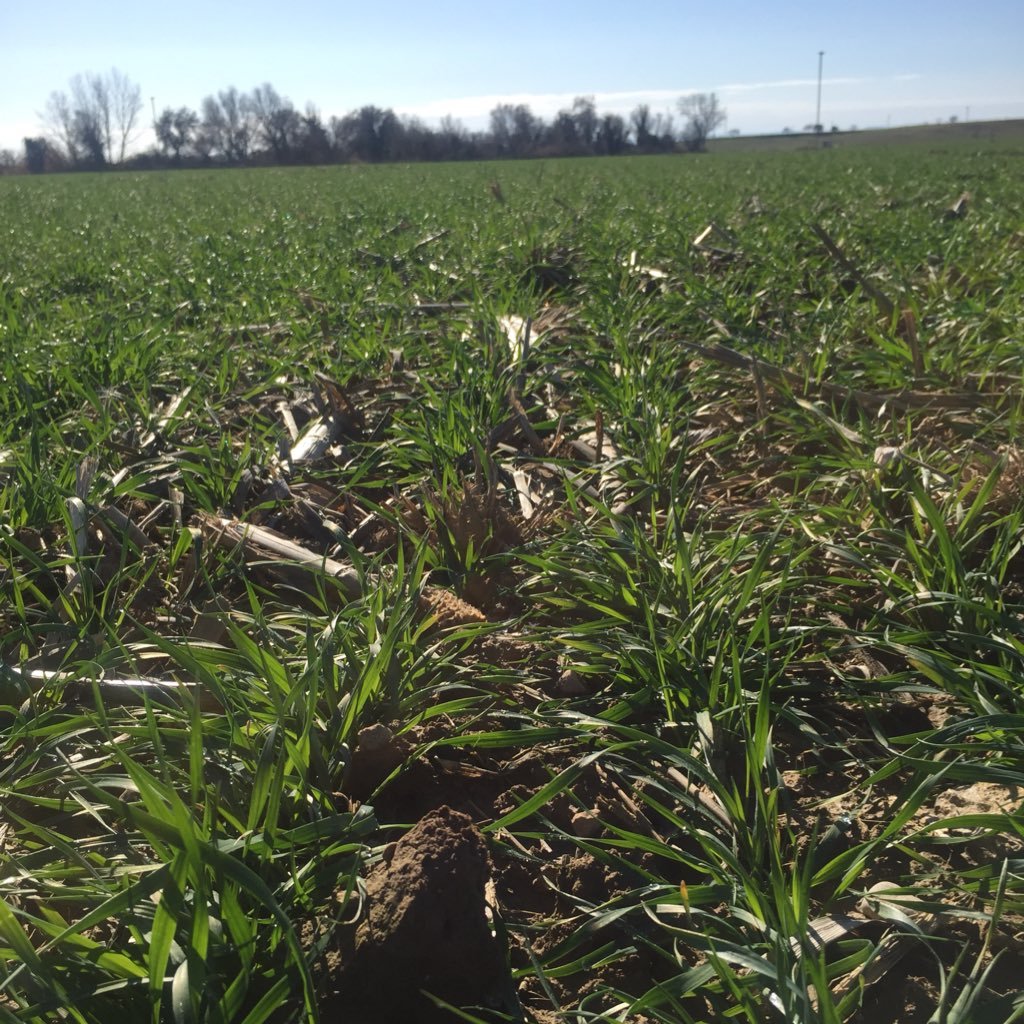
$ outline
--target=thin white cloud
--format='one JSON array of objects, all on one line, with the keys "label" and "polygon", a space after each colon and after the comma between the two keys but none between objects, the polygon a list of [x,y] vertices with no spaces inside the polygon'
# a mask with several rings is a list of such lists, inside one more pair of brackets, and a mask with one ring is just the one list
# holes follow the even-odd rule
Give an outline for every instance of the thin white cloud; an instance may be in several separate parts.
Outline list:
[{"label": "thin white cloud", "polygon": [[674,89],[670,90],[641,90],[588,93],[584,91],[556,93],[528,93],[492,94],[432,100],[417,104],[399,106],[398,112],[427,119],[435,119],[447,115],[466,120],[486,118],[492,109],[500,104],[528,105],[535,114],[547,118],[555,114],[558,110],[571,107],[573,100],[580,95],[592,96],[598,109],[602,111],[632,108],[641,104],[647,104],[654,108],[674,105],[679,96],[697,90]]},{"label": "thin white cloud", "polygon": [[[730,125],[748,132],[780,130],[785,123],[798,129],[813,120],[816,78],[808,77],[750,82],[742,82],[661,89],[594,92],[531,92],[492,94],[435,100],[400,108],[399,112],[435,122],[448,113],[473,130],[487,129],[490,111],[499,104],[527,104],[535,114],[549,121],[559,110],[571,107],[574,97],[591,94],[600,113],[616,113],[625,117],[640,104],[647,104],[655,114],[675,115],[678,122],[677,102],[680,97],[698,91],[717,91],[727,108]],[[883,123],[894,116],[908,122],[942,117],[951,99],[914,88],[908,84],[929,79],[918,73],[905,72],[880,76],[823,78],[826,102],[821,111],[829,123]],[[976,96],[969,99],[976,116],[980,116],[985,100]],[[1014,111],[1007,108],[999,116],[1013,116]]]},{"label": "thin white cloud", "polygon": [[[726,84],[717,87],[717,91],[726,92],[745,92],[781,88],[817,86],[817,78],[802,78],[800,79],[788,79],[765,82]],[[870,82],[870,78],[844,77],[823,78],[822,82],[823,86],[861,85]]]},{"label": "thin white cloud", "polygon": [[[481,95],[438,99],[397,107],[398,113],[435,121],[447,115],[463,121],[472,127],[484,127],[492,109],[500,104],[526,104],[538,116],[549,119],[562,109],[571,107],[573,100],[580,95],[592,96],[599,111],[626,114],[640,104],[646,104],[656,112],[674,111],[678,98],[695,92],[714,91],[728,98],[749,94],[766,91],[813,87],[817,85],[817,78],[792,78],[748,83],[729,83],[712,86],[681,86],[677,88],[594,92],[582,91],[553,93],[529,92]],[[868,85],[877,79],[856,77],[823,78],[823,86],[827,88]]]}]

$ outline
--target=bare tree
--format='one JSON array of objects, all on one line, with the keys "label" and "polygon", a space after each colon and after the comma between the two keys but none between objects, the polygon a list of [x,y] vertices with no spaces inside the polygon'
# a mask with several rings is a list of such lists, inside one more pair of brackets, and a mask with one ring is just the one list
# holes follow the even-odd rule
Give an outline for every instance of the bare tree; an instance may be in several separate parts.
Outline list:
[{"label": "bare tree", "polygon": [[499,104],[490,111],[490,125],[492,138],[500,153],[518,157],[526,155],[532,151],[544,130],[543,122],[533,114],[529,106],[525,104]]},{"label": "bare tree", "polygon": [[619,114],[607,113],[601,118],[598,130],[597,145],[599,152],[610,155],[621,154],[626,148],[628,131],[625,120]]},{"label": "bare tree", "polygon": [[490,132],[494,142],[500,153],[513,153],[513,138],[515,133],[514,114],[514,105],[505,103],[496,105],[490,112]]},{"label": "bare tree", "polygon": [[143,105],[140,86],[132,82],[122,73],[114,67],[107,77],[106,89],[111,119],[118,143],[118,163],[124,162],[128,145],[133,141]]},{"label": "bare tree", "polygon": [[210,162],[218,150],[214,139],[210,134],[205,124],[201,121],[191,140],[191,150],[205,163]]},{"label": "bare tree", "polygon": [[203,147],[210,156],[218,154],[228,157],[229,148],[227,123],[225,115],[217,98],[211,95],[204,98],[202,102],[201,115],[201,124],[199,136]]},{"label": "bare tree", "polygon": [[437,134],[440,159],[448,160],[457,159],[462,159],[474,156],[475,146],[474,141],[463,123],[451,115],[445,115],[440,120]]},{"label": "bare tree", "polygon": [[103,168],[109,163],[109,109],[106,102],[106,95],[102,80],[92,73],[75,75],[69,82],[70,94],[53,94],[50,101],[61,117],[68,117],[70,121],[68,152],[69,158],[75,165],[85,164],[93,168]]},{"label": "bare tree", "polygon": [[69,92],[56,91],[51,94],[41,116],[51,135],[64,150],[70,163],[76,165],[86,158],[92,166],[103,166],[116,162],[123,162],[142,108],[141,89],[115,68],[105,75],[93,73],[77,74],[69,81]]},{"label": "bare tree", "polygon": [[66,92],[54,91],[49,96],[43,111],[39,116],[51,137],[63,150],[70,165],[75,166],[80,160],[80,150],[75,121],[75,112],[70,98]]},{"label": "bare tree", "polygon": [[654,134],[652,130],[652,118],[650,106],[646,104],[640,104],[629,114],[636,147],[641,150],[649,149],[654,139]]},{"label": "bare tree", "polygon": [[598,134],[599,120],[593,96],[576,96],[573,102],[572,109],[572,115],[576,131],[576,138],[581,145],[588,149],[593,149]]},{"label": "bare tree", "polygon": [[81,127],[83,143],[93,156],[93,161],[101,166],[113,162],[113,112],[110,85],[103,75],[89,73],[84,76],[77,76],[72,85]]},{"label": "bare tree", "polygon": [[546,130],[545,136],[547,151],[553,155],[578,155],[583,151],[584,147],[579,136],[577,123],[572,110],[563,108],[556,113]]},{"label": "bare tree", "polygon": [[670,150],[674,147],[676,141],[674,123],[674,118],[670,112],[667,111],[655,114],[653,124],[654,133],[661,149]]},{"label": "bare tree", "polygon": [[175,110],[165,108],[154,124],[154,130],[158,141],[167,156],[173,155],[175,163],[180,161],[181,153],[189,144],[199,124],[199,118],[196,112],[186,107]]},{"label": "bare tree", "polygon": [[401,147],[404,131],[402,124],[391,108],[383,109],[368,105],[346,114],[342,119],[332,118],[331,125],[334,134],[335,146],[345,159],[354,159],[366,162],[378,162],[397,158]]},{"label": "bare tree", "polygon": [[244,162],[248,157],[255,130],[255,123],[248,97],[239,93],[235,87],[231,87],[227,91],[219,93],[218,97],[224,114],[227,131],[228,158],[236,162]]},{"label": "bare tree", "polygon": [[74,129],[80,150],[90,167],[101,169],[107,166],[107,148],[101,115],[89,107],[81,107],[75,110]]},{"label": "bare tree", "polygon": [[513,109],[513,117],[514,131],[513,135],[514,145],[518,153],[524,154],[532,150],[544,132],[544,120],[534,114],[528,104],[517,104]]},{"label": "bare tree", "polygon": [[201,136],[203,149],[207,155],[218,154],[231,163],[243,163],[248,157],[255,129],[255,122],[248,98],[233,86],[215,96],[208,96],[203,100]]},{"label": "bare tree", "polygon": [[716,93],[697,93],[679,98],[678,105],[679,112],[686,120],[683,138],[688,150],[699,152],[705,149],[707,139],[720,127],[726,123],[727,117],[725,109],[720,106]]},{"label": "bare tree", "polygon": [[287,160],[296,141],[301,127],[301,119],[290,100],[279,95],[269,82],[254,88],[248,99],[248,104],[263,142],[271,151],[276,161],[281,162]]},{"label": "bare tree", "polygon": [[307,163],[322,164],[329,162],[332,155],[331,140],[321,114],[312,103],[306,103],[305,114],[301,117],[298,132],[297,149],[302,160]]}]

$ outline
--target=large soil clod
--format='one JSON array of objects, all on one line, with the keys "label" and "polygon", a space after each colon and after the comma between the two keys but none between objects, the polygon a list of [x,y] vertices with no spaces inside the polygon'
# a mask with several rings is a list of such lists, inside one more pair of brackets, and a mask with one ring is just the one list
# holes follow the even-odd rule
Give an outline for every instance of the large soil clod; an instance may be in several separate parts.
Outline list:
[{"label": "large soil clod", "polygon": [[457,1015],[439,1008],[423,993],[428,993],[453,1006],[490,1009],[519,1014],[504,947],[494,935],[487,915],[485,889],[491,874],[491,862],[484,839],[468,816],[443,805],[425,816],[397,843],[391,856],[366,879],[368,915],[356,934],[354,955],[341,980],[339,1005],[347,1020],[453,1022]]}]

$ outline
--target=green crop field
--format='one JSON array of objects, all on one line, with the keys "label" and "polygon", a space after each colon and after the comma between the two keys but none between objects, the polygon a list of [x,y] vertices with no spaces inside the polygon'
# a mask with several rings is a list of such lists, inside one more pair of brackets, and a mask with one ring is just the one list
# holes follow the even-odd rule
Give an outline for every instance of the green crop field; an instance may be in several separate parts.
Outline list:
[{"label": "green crop field", "polygon": [[946,146],[485,164],[9,177],[0,190],[0,1020],[81,1022],[492,1021],[1006,1022],[1024,1019],[1024,441],[1024,197],[1019,150],[972,139]]}]

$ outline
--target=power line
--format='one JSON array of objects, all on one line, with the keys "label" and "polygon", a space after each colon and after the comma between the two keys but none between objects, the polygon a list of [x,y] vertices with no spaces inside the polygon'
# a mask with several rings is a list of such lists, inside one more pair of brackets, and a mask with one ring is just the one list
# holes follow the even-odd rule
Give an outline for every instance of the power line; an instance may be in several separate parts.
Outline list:
[{"label": "power line", "polygon": [[821,119],[821,98],[823,61],[824,51],[819,51],[818,81],[817,84],[817,102],[815,122],[815,131],[819,132],[823,131]]}]

